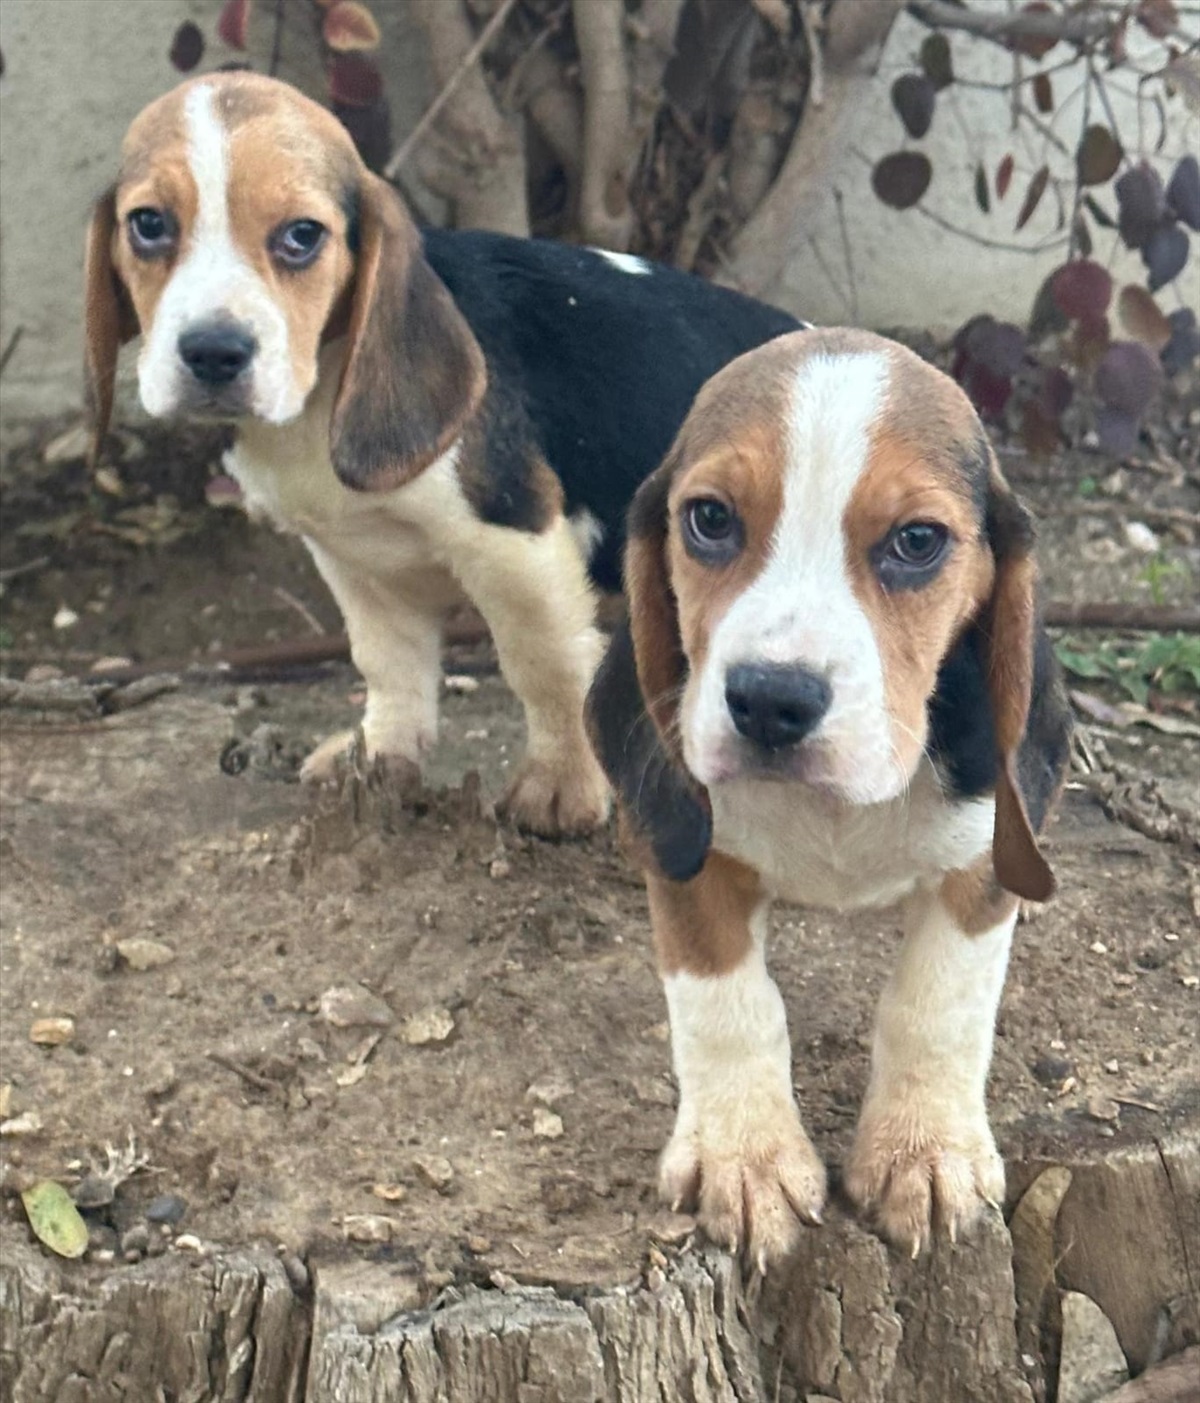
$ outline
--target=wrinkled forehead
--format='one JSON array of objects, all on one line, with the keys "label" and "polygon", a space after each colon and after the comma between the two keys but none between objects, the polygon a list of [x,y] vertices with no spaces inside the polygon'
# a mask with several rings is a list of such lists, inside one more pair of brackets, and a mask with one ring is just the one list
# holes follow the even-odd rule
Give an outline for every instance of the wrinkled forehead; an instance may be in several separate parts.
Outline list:
[{"label": "wrinkled forehead", "polygon": [[204,77],[185,83],[147,107],[132,124],[123,143],[118,184],[119,193],[153,184],[194,183],[203,177],[217,147],[230,185],[251,177],[278,190],[291,186],[324,191],[335,197],[355,181],[360,163],[347,132],[332,114],[284,84],[248,73]]},{"label": "wrinkled forehead", "polygon": [[724,490],[737,502],[766,495],[782,506],[784,496],[808,495],[825,520],[834,504],[851,513],[868,503],[873,511],[902,510],[923,494],[955,497],[981,521],[988,482],[989,454],[981,426],[967,398],[948,376],[896,343],[866,332],[839,329],[790,333],[737,359],[706,384],[698,397],[679,440],[672,502],[700,488]]}]

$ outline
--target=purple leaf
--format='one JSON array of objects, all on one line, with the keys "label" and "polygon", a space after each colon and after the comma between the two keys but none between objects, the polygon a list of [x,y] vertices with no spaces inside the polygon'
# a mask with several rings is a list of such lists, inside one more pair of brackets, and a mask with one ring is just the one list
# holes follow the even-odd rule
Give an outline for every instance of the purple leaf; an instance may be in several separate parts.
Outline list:
[{"label": "purple leaf", "polygon": [[1035,174],[1032,178],[1015,225],[1016,231],[1020,231],[1028,223],[1043,195],[1049,180],[1049,167],[1044,165]]},{"label": "purple leaf", "polygon": [[1119,143],[1109,128],[1102,125],[1092,125],[1087,128],[1079,145],[1076,158],[1078,176],[1081,184],[1088,186],[1100,185],[1108,181],[1118,170],[1123,153]]},{"label": "purple leaf", "polygon": [[1168,317],[1172,336],[1160,355],[1166,374],[1174,375],[1200,357],[1200,333],[1195,312],[1190,308],[1185,307],[1172,312]]},{"label": "purple leaf", "polygon": [[1060,418],[1069,406],[1074,395],[1074,385],[1069,374],[1062,367],[1049,367],[1043,372],[1038,390],[1038,403],[1046,414],[1056,419]]},{"label": "purple leaf", "polygon": [[925,74],[906,73],[896,79],[891,90],[891,102],[910,137],[918,139],[924,137],[930,128],[936,104],[936,88]]},{"label": "purple leaf", "polygon": [[954,78],[950,46],[946,36],[940,33],[932,33],[924,40],[919,51],[919,62],[926,76],[937,92],[953,84]]},{"label": "purple leaf", "polygon": [[1110,408],[1138,417],[1145,412],[1161,385],[1163,372],[1159,361],[1141,344],[1130,341],[1117,341],[1110,346],[1097,366],[1094,383],[1097,396]]},{"label": "purple leaf", "polygon": [[1196,231],[1200,231],[1200,162],[1195,155],[1189,154],[1181,159],[1176,166],[1166,190],[1166,200],[1181,221]]},{"label": "purple leaf", "polygon": [[976,364],[999,377],[1013,377],[1024,365],[1026,353],[1026,340],[1024,332],[1014,324],[997,321],[988,314],[973,319],[964,329],[962,344],[969,358]]},{"label": "purple leaf", "polygon": [[1112,296],[1113,284],[1111,276],[1103,266],[1088,259],[1079,259],[1066,264],[1053,275],[1052,289],[1056,304],[1068,318],[1076,320],[1099,316],[1106,312]]},{"label": "purple leaf", "polygon": [[1113,456],[1123,458],[1131,456],[1137,447],[1139,423],[1138,417],[1125,411],[1107,406],[1100,406],[1096,413],[1096,427],[1100,448]]},{"label": "purple leaf", "polygon": [[974,189],[976,202],[981,211],[985,214],[990,213],[990,193],[986,169],[981,161],[976,168],[974,180]]},{"label": "purple leaf", "polygon": [[932,176],[932,166],[924,154],[912,151],[897,151],[881,159],[872,171],[872,187],[877,197],[889,207],[899,210],[907,209],[918,203],[929,186]]},{"label": "purple leaf", "polygon": [[1142,257],[1148,271],[1147,285],[1152,293],[1175,279],[1186,265],[1190,246],[1190,241],[1185,230],[1177,224],[1162,224],[1150,236],[1142,248]]},{"label": "purple leaf", "polygon": [[1160,224],[1165,210],[1165,195],[1161,180],[1152,167],[1143,161],[1120,176],[1114,185],[1118,203],[1118,226],[1122,238],[1127,248],[1141,248]]},{"label": "purple leaf", "polygon": [[1050,76],[1045,73],[1039,73],[1035,76],[1032,84],[1036,107],[1039,113],[1048,114],[1053,110],[1053,90]]}]

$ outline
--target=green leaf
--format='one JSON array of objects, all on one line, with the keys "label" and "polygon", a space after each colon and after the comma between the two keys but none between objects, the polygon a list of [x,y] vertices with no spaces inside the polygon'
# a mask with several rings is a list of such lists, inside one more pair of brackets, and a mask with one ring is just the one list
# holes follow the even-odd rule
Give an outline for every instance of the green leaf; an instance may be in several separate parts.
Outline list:
[{"label": "green leaf", "polygon": [[32,1230],[39,1240],[57,1255],[67,1258],[77,1258],[83,1255],[88,1245],[88,1229],[75,1205],[63,1186],[52,1180],[40,1180],[23,1192],[21,1196]]}]

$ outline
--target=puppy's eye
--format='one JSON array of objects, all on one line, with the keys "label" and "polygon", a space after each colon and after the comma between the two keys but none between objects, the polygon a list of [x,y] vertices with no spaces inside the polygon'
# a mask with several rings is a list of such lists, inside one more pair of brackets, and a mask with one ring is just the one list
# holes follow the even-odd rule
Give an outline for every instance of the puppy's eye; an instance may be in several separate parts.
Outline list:
[{"label": "puppy's eye", "polygon": [[175,240],[175,227],[173,219],[166,212],[150,207],[139,207],[129,213],[126,220],[130,243],[134,253],[141,257],[157,257],[169,251]]},{"label": "puppy's eye", "polygon": [[735,557],[741,550],[744,535],[742,525],[733,508],[715,497],[699,497],[686,502],[682,515],[682,532],[685,546],[693,557],[705,563],[723,563]]},{"label": "puppy's eye", "polygon": [[885,588],[898,589],[918,587],[930,580],[944,559],[950,542],[950,534],[946,526],[933,522],[913,522],[894,528],[874,552],[876,571]]},{"label": "puppy's eye", "polygon": [[272,234],[269,243],[271,254],[283,265],[291,269],[302,269],[308,266],[315,260],[323,245],[327,232],[326,227],[314,220],[303,219],[284,224]]}]

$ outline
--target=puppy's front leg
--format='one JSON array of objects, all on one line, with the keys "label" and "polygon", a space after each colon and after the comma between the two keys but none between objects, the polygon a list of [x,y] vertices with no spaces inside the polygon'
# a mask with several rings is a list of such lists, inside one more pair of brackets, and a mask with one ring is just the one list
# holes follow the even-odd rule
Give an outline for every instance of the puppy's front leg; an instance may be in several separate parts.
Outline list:
[{"label": "puppy's front leg", "polygon": [[[379,578],[346,566],[315,542],[305,539],[312,556],[343,613],[350,640],[352,657],[368,688],[362,727],[368,758],[380,755],[417,763],[436,740],[439,684],[441,672],[440,647],[444,616],[457,594],[453,581],[434,564],[409,573]],[[329,737],[305,760],[300,777],[317,783],[333,777],[338,758],[347,750],[355,733],[347,731]]]},{"label": "puppy's front leg", "polygon": [[792,1091],[790,1046],[783,1001],[765,966],[767,907],[755,874],[719,854],[712,854],[698,878],[682,885],[648,873],[651,916],[670,1017],[674,1065],[681,1095],[676,1125],[661,1162],[660,1189],[669,1204],[695,1208],[707,1236],[733,1250],[744,1244],[751,1262],[761,1269],[795,1245],[799,1218],[818,1222],[825,1195],[825,1170],[802,1126]]},{"label": "puppy's front leg", "polygon": [[877,1016],[870,1081],[845,1181],[851,1197],[874,1215],[885,1235],[917,1255],[937,1222],[953,1237],[972,1224],[986,1204],[999,1205],[1004,1193],[1004,1169],[989,1127],[985,1103],[985,1085],[991,1056],[995,1018],[1003,986],[1018,901],[995,888],[989,857],[985,867],[947,876],[938,890],[919,892],[910,899],[905,914],[906,933],[897,967],[883,994]]},{"label": "puppy's front leg", "polygon": [[558,513],[544,530],[533,532],[472,521],[455,549],[445,557],[490,627],[505,679],[525,705],[528,746],[523,764],[502,805],[517,824],[548,837],[586,833],[604,821],[609,811],[609,787],[586,736],[583,705],[602,647],[594,621],[594,599],[583,563],[565,517]]}]

